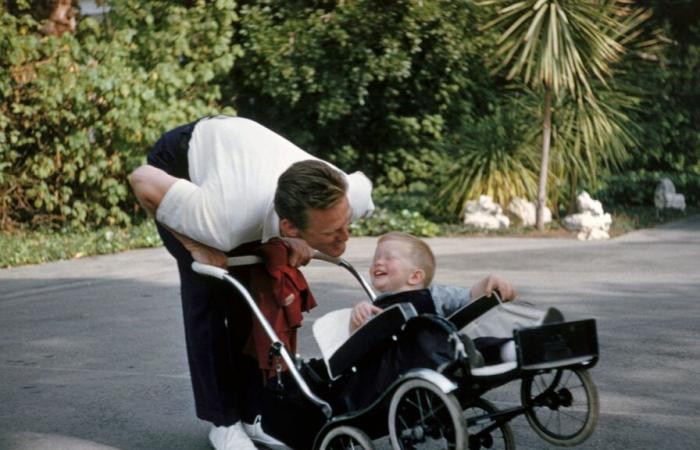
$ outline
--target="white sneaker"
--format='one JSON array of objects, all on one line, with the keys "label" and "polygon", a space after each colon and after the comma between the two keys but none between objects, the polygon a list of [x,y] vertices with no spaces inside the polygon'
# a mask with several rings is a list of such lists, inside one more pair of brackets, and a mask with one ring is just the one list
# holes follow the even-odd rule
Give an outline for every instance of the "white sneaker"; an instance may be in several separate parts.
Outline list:
[{"label": "white sneaker", "polygon": [[240,421],[233,425],[226,427],[227,426],[212,427],[209,433],[209,439],[212,446],[215,450],[256,450],[256,447],[244,430]]},{"label": "white sneaker", "polygon": [[249,437],[256,443],[273,450],[293,450],[284,444],[284,443],[269,435],[263,430],[261,423],[261,417],[259,414],[255,419],[253,424],[243,423],[243,428]]}]

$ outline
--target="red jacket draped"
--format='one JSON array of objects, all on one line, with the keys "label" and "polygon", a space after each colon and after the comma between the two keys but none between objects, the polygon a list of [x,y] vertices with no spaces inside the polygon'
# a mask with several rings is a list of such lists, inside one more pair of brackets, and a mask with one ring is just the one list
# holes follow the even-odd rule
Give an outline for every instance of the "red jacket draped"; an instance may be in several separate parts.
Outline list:
[{"label": "red jacket draped", "polygon": [[[297,329],[302,325],[303,317],[302,312],[307,312],[316,306],[316,302],[301,271],[288,265],[288,248],[281,239],[272,239],[259,247],[255,253],[262,257],[264,262],[251,267],[249,288],[261,311],[285,347],[294,355],[297,347]],[[252,346],[260,368],[270,376],[274,373],[276,362],[270,361],[269,354],[271,341],[257,319],[253,318],[250,346]],[[286,369],[284,363],[280,360],[282,367]]]}]

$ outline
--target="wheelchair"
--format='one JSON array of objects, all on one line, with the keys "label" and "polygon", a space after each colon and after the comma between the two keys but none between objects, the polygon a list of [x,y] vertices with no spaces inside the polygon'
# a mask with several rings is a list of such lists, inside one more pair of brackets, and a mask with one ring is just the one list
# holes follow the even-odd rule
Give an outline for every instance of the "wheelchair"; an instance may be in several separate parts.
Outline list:
[{"label": "wheelchair", "polygon": [[[498,338],[503,359],[485,358],[479,348],[480,337],[474,331],[492,315],[503,314],[504,305],[496,294],[474,300],[446,318],[429,312],[430,292],[426,290],[399,293],[377,300],[372,288],[346,260],[318,254],[314,257],[347,269],[360,283],[365,293],[384,310],[350,336],[348,331],[349,309],[330,312],[314,322],[312,329],[323,357],[305,360],[291,353],[280,341],[246,288],[224,269],[194,262],[193,271],[225,281],[242,295],[271,341],[270,356],[284,363],[286,370],[279,370],[267,383],[262,404],[266,432],[292,448],[302,450],[324,450],[375,449],[373,441],[388,436],[393,450],[450,449],[458,450],[501,449],[513,450],[517,445],[508,421],[523,414],[535,432],[546,441],[557,446],[575,446],[587,439],[594,430],[598,415],[598,393],[588,371],[599,360],[595,319],[564,321],[560,315],[532,326],[511,329],[508,336]],[[512,382],[520,382],[520,406],[501,410],[482,397],[486,392]]]}]

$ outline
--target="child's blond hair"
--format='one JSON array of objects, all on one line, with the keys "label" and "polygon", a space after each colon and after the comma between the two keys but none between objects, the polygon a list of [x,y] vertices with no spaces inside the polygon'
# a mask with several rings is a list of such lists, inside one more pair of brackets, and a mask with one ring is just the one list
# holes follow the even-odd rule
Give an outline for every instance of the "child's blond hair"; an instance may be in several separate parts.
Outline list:
[{"label": "child's blond hair", "polygon": [[426,288],[430,286],[435,272],[435,258],[433,253],[429,246],[422,240],[410,234],[401,232],[389,232],[379,237],[378,244],[387,241],[396,241],[406,243],[410,247],[409,256],[411,261],[417,268],[422,270],[425,275],[422,288]]}]

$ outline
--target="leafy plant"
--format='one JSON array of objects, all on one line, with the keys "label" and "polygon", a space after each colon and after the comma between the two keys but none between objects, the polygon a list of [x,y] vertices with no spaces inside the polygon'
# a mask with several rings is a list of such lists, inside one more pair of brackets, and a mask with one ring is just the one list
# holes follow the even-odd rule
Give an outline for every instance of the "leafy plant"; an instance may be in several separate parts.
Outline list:
[{"label": "leafy plant", "polygon": [[472,114],[475,104],[488,90],[480,88],[487,74],[482,62],[473,4],[469,1],[440,0],[379,2],[368,0],[348,2],[272,2],[259,0],[247,2],[240,9],[241,25],[236,37],[245,54],[237,62],[225,91],[225,98],[242,114],[267,124],[313,154],[329,159],[345,169],[362,169],[378,184],[399,193],[416,192],[420,183],[434,184],[434,163],[444,156],[435,151],[446,130],[464,115]]},{"label": "leafy plant", "polygon": [[454,158],[445,160],[444,165],[448,180],[439,194],[441,201],[449,211],[460,214],[467,200],[477,198],[481,195],[489,195],[496,203],[507,205],[513,197],[533,198],[536,193],[537,180],[536,169],[536,151],[527,143],[527,111],[520,108],[517,103],[512,102],[504,107],[497,107],[493,113],[473,123],[466,123],[451,136],[452,140],[447,144],[452,150]]},{"label": "leafy plant", "polygon": [[89,18],[81,21],[76,34],[65,33],[59,37],[46,37],[38,33],[39,25],[28,13],[15,15],[0,9],[0,224],[0,228],[7,229],[21,224],[84,227],[99,225],[129,224],[135,205],[126,185],[126,174],[142,161],[147,150],[168,127],[217,111],[219,90],[207,83],[230,69],[234,55],[230,50],[231,26],[235,18],[233,1],[201,2],[190,8],[169,1],[139,2],[127,0],[114,0],[109,18],[101,23]]},{"label": "leafy plant", "polygon": [[402,231],[417,236],[430,237],[438,235],[440,230],[438,225],[424,218],[419,212],[406,210],[392,211],[381,208],[377,208],[371,217],[354,222],[351,226],[351,231],[354,235],[377,236],[392,231]]},{"label": "leafy plant", "polygon": [[594,130],[602,136],[614,135],[615,131],[606,112],[599,104],[599,98],[594,89],[593,80],[597,80],[604,85],[613,74],[613,65],[620,61],[625,51],[624,45],[636,36],[641,25],[650,17],[646,10],[628,8],[626,2],[615,0],[487,0],[480,4],[496,7],[495,18],[483,27],[498,30],[500,34],[495,55],[497,61],[496,70],[507,69],[507,79],[517,78],[543,95],[542,119],[542,153],[537,200],[537,228],[544,230],[543,213],[546,199],[551,139],[553,103],[562,95],[571,95],[584,109],[591,109],[597,113],[580,116],[575,124],[585,144],[591,144],[592,135],[586,130]]}]

